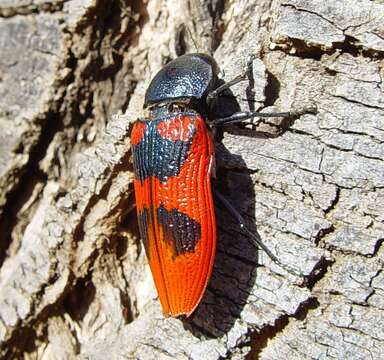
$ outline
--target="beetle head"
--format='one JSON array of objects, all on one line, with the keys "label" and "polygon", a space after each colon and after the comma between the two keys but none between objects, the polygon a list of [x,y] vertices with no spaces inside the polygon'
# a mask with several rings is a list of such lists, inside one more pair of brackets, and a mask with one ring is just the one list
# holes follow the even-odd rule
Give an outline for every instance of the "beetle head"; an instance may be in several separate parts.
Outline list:
[{"label": "beetle head", "polygon": [[209,55],[198,53],[193,54],[187,54],[177,58],[164,66],[155,76],[152,80],[146,92],[144,108],[163,103],[167,103],[190,100],[205,101],[206,94],[215,87],[217,80],[217,75],[219,71],[216,61]]}]

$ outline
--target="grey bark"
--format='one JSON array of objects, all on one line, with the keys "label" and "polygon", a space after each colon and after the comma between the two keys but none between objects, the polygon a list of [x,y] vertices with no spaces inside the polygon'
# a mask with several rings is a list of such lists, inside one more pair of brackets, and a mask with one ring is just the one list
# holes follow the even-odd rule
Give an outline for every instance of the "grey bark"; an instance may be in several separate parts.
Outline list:
[{"label": "grey bark", "polygon": [[[23,0],[0,0],[0,355],[4,358],[46,359],[221,359],[381,359],[384,352],[384,277],[383,273],[384,193],[384,99],[383,95],[384,51],[384,5],[382,1],[322,0],[181,1]],[[129,135],[133,121],[140,115],[146,85],[163,64],[183,52],[195,52],[191,35],[199,51],[212,50],[227,80],[240,73],[250,54],[257,55],[250,81],[236,86],[233,92],[241,109],[287,110],[315,102],[318,115],[304,115],[294,121],[271,119],[241,127],[233,125],[217,147],[218,176],[217,185],[282,262],[298,268],[306,277],[305,281],[287,273],[254,248],[224,211],[218,207],[218,249],[213,275],[201,304],[191,320],[163,319],[139,235],[135,215]]]}]

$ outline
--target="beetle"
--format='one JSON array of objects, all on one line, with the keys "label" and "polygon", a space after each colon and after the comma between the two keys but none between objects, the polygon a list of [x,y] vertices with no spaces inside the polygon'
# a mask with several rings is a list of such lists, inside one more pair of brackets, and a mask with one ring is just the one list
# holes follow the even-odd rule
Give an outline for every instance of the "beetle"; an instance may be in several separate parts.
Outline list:
[{"label": "beetle", "polygon": [[295,272],[281,263],[261,241],[257,234],[253,234],[246,226],[242,217],[222,195],[212,192],[211,179],[214,175],[215,159],[213,142],[210,129],[212,127],[241,122],[254,117],[281,116],[293,117],[312,110],[307,108],[300,111],[279,113],[237,112],[225,118],[213,118],[212,107],[215,101],[226,89],[248,78],[253,58],[251,58],[244,73],[224,84],[219,83],[219,67],[212,56],[201,53],[194,53],[181,56],[165,65],[153,78],[145,94],[144,108],[147,115],[134,123],[131,135],[131,140],[134,174],[134,187],[139,228],[163,311],[164,316],[190,316],[198,305],[204,293],[211,274],[215,256],[216,242],[216,224],[214,206],[214,198],[221,203],[238,222],[242,231],[269,255],[271,259],[291,272]]}]

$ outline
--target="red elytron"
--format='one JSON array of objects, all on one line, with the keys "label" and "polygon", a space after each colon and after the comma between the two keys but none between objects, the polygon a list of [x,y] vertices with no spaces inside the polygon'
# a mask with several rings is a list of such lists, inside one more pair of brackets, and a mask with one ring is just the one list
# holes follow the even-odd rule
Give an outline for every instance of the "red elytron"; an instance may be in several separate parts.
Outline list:
[{"label": "red elytron", "polygon": [[190,315],[199,303],[209,280],[214,260],[216,243],[216,227],[211,188],[211,174],[214,158],[213,144],[204,121],[197,113],[184,113],[181,112],[152,120],[143,120],[135,123],[131,136],[136,177],[134,183],[139,224],[153,276],[165,316]]}]

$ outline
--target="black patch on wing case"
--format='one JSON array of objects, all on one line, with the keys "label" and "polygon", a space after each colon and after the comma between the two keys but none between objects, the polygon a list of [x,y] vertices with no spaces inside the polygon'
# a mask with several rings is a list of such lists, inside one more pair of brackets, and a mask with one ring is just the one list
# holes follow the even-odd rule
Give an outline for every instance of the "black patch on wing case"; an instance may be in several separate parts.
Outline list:
[{"label": "black patch on wing case", "polygon": [[169,211],[161,204],[157,211],[159,222],[163,228],[166,238],[172,240],[176,255],[177,255],[189,252],[193,252],[198,241],[201,237],[201,227],[199,223],[192,219],[187,215],[175,209]]},{"label": "black patch on wing case", "polygon": [[141,236],[144,243],[144,245],[148,255],[149,255],[148,250],[148,244],[149,240],[148,227],[151,226],[153,227],[153,222],[150,216],[150,212],[148,208],[143,208],[138,214],[138,223]]},{"label": "black patch on wing case", "polygon": [[191,146],[193,137],[195,130],[190,131],[190,135],[187,141],[178,140],[174,141],[162,137],[157,130],[157,126],[160,121],[167,121],[167,119],[161,120],[153,120],[144,122],[146,127],[142,140],[137,144],[132,147],[134,170],[136,178],[141,181],[151,176],[156,176],[161,182],[165,182],[169,177],[178,175],[183,164],[186,160]]},{"label": "black patch on wing case", "polygon": [[163,229],[166,238],[171,241],[176,255],[183,254],[189,252],[193,252],[197,243],[201,237],[201,227],[199,223],[192,219],[187,215],[175,209],[168,211],[162,203],[157,210],[153,207],[150,208],[152,209],[144,208],[138,213],[138,221],[140,233],[144,243],[144,246],[148,257],[149,255],[148,249],[149,239],[148,227],[152,227],[152,231],[155,237],[157,237],[158,233],[154,227],[154,223],[153,214],[157,213],[158,223]]}]

